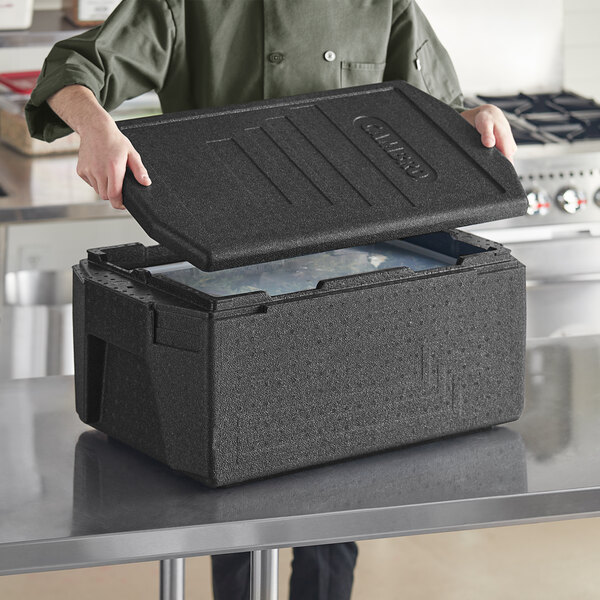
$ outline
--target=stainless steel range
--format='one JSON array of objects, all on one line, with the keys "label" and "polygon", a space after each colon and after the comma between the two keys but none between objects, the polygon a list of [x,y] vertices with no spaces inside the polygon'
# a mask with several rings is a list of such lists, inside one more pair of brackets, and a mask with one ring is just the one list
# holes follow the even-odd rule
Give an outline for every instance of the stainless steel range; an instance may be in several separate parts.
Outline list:
[{"label": "stainless steel range", "polygon": [[600,104],[567,91],[552,94],[521,94],[500,97],[478,96],[468,99],[468,105],[473,106],[484,103],[492,103],[502,108],[510,121],[518,148],[514,165],[528,194],[529,206],[527,216],[466,228],[507,244],[528,267],[528,336],[543,337],[555,335],[582,335],[600,333]]}]

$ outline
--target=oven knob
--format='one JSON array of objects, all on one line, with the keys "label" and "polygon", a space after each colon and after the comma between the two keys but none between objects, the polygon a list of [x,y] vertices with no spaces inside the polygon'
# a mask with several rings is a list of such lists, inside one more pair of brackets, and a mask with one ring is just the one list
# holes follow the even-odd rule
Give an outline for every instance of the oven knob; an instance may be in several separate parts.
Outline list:
[{"label": "oven knob", "polygon": [[530,215],[544,215],[548,213],[550,208],[550,196],[546,190],[536,187],[526,190],[528,203],[527,214]]},{"label": "oven knob", "polygon": [[596,190],[596,191],[594,194],[594,201],[600,208],[600,188]]},{"label": "oven knob", "polygon": [[565,211],[571,214],[575,213],[586,208],[587,200],[581,191],[575,188],[567,187],[560,190],[557,195],[556,200],[559,206]]}]

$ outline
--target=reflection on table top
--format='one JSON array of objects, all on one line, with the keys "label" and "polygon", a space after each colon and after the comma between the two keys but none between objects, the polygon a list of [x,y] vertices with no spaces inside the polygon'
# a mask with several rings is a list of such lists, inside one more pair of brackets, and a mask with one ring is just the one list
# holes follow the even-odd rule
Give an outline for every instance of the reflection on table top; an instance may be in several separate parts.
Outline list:
[{"label": "reflection on table top", "polygon": [[600,457],[597,434],[600,424],[600,336],[531,340],[528,349],[526,409],[522,418],[514,424],[220,490],[211,490],[81,424],[75,414],[71,377],[61,377],[0,383],[0,574],[259,548],[330,542],[600,514]]}]

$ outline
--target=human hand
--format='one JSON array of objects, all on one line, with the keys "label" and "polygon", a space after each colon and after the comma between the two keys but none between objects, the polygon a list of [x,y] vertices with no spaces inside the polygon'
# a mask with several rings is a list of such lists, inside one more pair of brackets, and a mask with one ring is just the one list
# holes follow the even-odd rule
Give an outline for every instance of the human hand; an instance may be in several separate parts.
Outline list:
[{"label": "human hand", "polygon": [[122,188],[126,167],[130,168],[136,180],[142,185],[149,186],[151,181],[139,154],[128,139],[121,133],[112,119],[103,119],[79,128],[81,141],[80,145],[77,169],[77,174],[96,191],[100,198],[110,201],[111,205],[116,209],[124,210],[122,199]]},{"label": "human hand", "polygon": [[501,109],[491,104],[485,104],[465,111],[461,113],[462,117],[470,123],[480,133],[482,144],[486,147],[490,148],[496,146],[505,157],[512,162],[517,148],[509,123]]},{"label": "human hand", "polygon": [[64,87],[47,99],[50,108],[75,131],[79,134],[81,139],[77,169],[78,175],[91,186],[102,199],[109,200],[114,208],[123,210],[122,195],[122,187],[125,171],[128,165],[139,184],[150,186],[151,181],[139,155],[131,143],[119,130],[111,116],[102,108],[92,91],[84,86],[75,84]]}]

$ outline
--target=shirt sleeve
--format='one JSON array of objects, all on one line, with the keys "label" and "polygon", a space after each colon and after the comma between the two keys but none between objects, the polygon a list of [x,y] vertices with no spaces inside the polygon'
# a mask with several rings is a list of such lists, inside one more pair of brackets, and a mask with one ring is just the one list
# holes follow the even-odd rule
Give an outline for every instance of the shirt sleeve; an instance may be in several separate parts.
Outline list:
[{"label": "shirt sleeve", "polygon": [[463,98],[458,79],[449,55],[439,40],[427,19],[414,0],[396,0],[393,5],[392,23],[386,61],[384,80],[402,79],[448,104],[459,111],[464,110]]},{"label": "shirt sleeve", "polygon": [[103,24],[82,34],[57,43],[46,59],[37,84],[25,109],[25,113],[30,133],[35,138],[50,142],[73,131],[52,110],[46,102],[49,97],[64,87],[74,84],[87,86],[106,110],[112,110],[128,99],[152,90],[159,90],[164,86],[167,76],[176,33],[175,23],[167,0],[123,0]]}]

